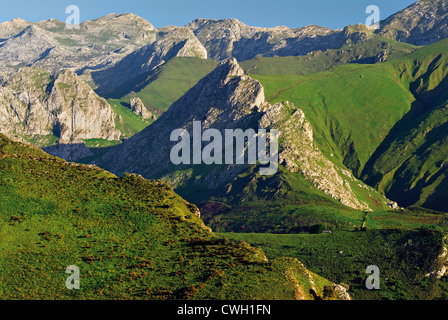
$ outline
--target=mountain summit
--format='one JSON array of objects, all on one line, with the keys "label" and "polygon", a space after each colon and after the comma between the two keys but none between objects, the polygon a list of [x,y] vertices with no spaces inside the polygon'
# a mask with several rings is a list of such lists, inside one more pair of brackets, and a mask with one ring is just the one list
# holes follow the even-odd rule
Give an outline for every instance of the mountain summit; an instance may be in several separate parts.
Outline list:
[{"label": "mountain summit", "polygon": [[428,45],[448,37],[448,0],[421,0],[402,10],[381,22],[382,28],[379,34],[388,38],[410,43],[417,45]]}]

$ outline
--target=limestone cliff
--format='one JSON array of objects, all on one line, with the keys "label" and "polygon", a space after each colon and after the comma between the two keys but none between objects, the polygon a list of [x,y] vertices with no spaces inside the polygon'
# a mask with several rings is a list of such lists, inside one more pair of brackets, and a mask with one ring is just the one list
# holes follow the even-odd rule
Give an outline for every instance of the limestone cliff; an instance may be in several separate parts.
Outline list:
[{"label": "limestone cliff", "polygon": [[[4,79],[0,88],[0,131],[13,139],[31,142],[38,146],[49,146],[57,140],[59,144],[70,145],[83,143],[81,139],[92,139],[119,140],[121,134],[115,127],[113,111],[107,101],[97,95],[85,82],[81,80],[72,71],[64,70],[52,77],[48,71],[36,68],[22,68],[17,72]],[[71,156],[65,158],[73,159]]]},{"label": "limestone cliff", "polygon": [[130,107],[131,111],[140,116],[144,119],[150,119],[155,120],[156,116],[150,111],[149,111],[140,98],[136,97],[132,97],[131,99],[130,97]]}]

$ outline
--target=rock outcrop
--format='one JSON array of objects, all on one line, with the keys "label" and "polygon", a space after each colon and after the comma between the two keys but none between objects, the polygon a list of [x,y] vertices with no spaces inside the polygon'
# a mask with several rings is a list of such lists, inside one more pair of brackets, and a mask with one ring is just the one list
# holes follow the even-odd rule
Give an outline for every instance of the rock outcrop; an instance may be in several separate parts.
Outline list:
[{"label": "rock outcrop", "polygon": [[144,119],[151,119],[155,121],[156,117],[153,113],[148,110],[140,98],[136,97],[132,97],[130,100],[130,107],[131,111],[140,116]]},{"label": "rock outcrop", "polygon": [[[50,146],[54,140],[59,140],[59,144],[82,144],[82,139],[103,139],[112,141],[120,139],[121,133],[116,129],[114,119],[115,115],[107,101],[97,95],[89,86],[70,70],[65,70],[53,77],[46,70],[35,68],[21,68],[18,72],[5,79],[0,88],[0,131],[13,139],[24,141],[30,141],[39,146]],[[67,148],[65,148],[63,154],[55,153],[55,155],[73,160],[72,156],[67,157]],[[75,152],[79,154],[79,149]]]}]

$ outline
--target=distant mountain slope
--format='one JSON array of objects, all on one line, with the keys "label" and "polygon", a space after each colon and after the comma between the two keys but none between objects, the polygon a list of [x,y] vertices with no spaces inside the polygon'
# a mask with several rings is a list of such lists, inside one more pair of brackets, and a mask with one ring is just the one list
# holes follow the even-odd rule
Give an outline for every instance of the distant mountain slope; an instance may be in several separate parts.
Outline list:
[{"label": "distant mountain slope", "polygon": [[386,37],[417,45],[428,45],[448,37],[448,0],[421,0],[391,16],[385,20],[381,22],[381,29],[379,34]]},{"label": "distant mountain slope", "polygon": [[250,27],[235,19],[225,19],[221,20],[205,19],[197,19],[186,26],[191,29],[207,50],[209,58],[220,60],[231,57],[235,57],[239,61],[243,61],[253,59],[258,56],[272,57],[275,56],[297,56],[304,55],[316,51],[324,51],[330,49],[338,49],[346,45],[359,43],[375,36],[373,30],[363,25],[348,26],[341,30],[334,30],[313,25],[301,28],[292,29],[285,27],[266,28]]},{"label": "distant mountain slope", "polygon": [[153,70],[130,80],[106,95],[107,98],[121,99],[126,100],[134,95],[140,98],[146,106],[157,109],[159,112],[165,111],[177,100],[199,81],[216,67],[217,63],[212,60],[187,57],[175,57]]},{"label": "distant mountain slope", "polygon": [[[0,67],[11,72],[23,66],[44,68],[53,73],[58,72],[62,68],[71,68],[101,94],[106,94],[138,76],[151,71],[173,57],[196,57],[220,60],[234,56],[239,62],[259,57],[315,55],[319,51],[336,50],[372,39],[388,38],[420,45],[432,43],[446,37],[446,0],[440,0],[433,2],[423,0],[385,20],[380,31],[375,31],[361,24],[354,26],[348,26],[341,30],[333,30],[315,25],[292,29],[286,27],[264,28],[248,26],[235,19],[214,20],[210,19],[197,19],[183,27],[170,26],[157,29],[149,22],[133,14],[112,14],[90,21],[83,22],[78,30],[68,30],[64,23],[53,19],[36,23],[31,23],[21,19],[16,19],[0,24]],[[375,55],[365,56],[364,62],[385,58],[377,56],[379,52]],[[20,44],[26,42],[30,49],[26,51],[20,50]],[[348,62],[363,59],[356,55]]]},{"label": "distant mountain slope", "polygon": [[112,67],[102,71],[94,71],[91,75],[94,82],[98,84],[97,92],[101,94],[107,94],[119,86],[140,75],[150,72],[167,61],[175,57],[193,57],[207,59],[207,51],[188,28],[176,28],[173,31],[159,34],[159,38],[154,42],[135,51],[121,60]]},{"label": "distant mountain slope", "polygon": [[[149,181],[133,174],[120,178],[98,168],[70,163],[50,156],[37,149],[12,141],[0,134],[0,267],[0,298],[4,300],[36,300],[137,299],[146,300],[201,299],[246,300],[250,299],[281,300],[325,298],[324,287],[333,288],[336,295],[331,298],[348,298],[345,289],[310,272],[296,259],[274,259],[268,262],[262,250],[250,246],[246,243],[215,236],[203,223],[196,208],[175,194],[169,186],[159,181]],[[80,290],[66,290],[67,266],[78,266],[80,273]]]},{"label": "distant mountain slope", "polygon": [[341,65],[350,63],[369,64],[379,63],[396,59],[407,55],[420,48],[412,45],[385,38],[379,38],[377,37],[355,44],[346,45],[339,49],[333,49],[322,51],[315,51],[303,56],[275,57],[259,57],[251,60],[247,60],[240,63],[242,67],[248,74],[265,75],[303,75],[321,72],[329,69],[337,65]]},{"label": "distant mountain slope", "polygon": [[[127,14],[110,14],[92,21],[87,21],[80,24],[80,29],[67,29],[65,23],[54,19],[33,23],[20,19],[16,19],[0,24],[0,44],[1,66],[13,71],[15,67],[31,66],[43,68],[55,73],[64,68],[71,68],[80,73],[86,72],[86,79],[88,79],[88,71],[110,66],[128,54],[145,45],[154,42],[156,38],[156,29],[147,21],[137,16],[125,13]],[[28,50],[22,50],[20,46],[13,45],[13,43],[19,43],[24,36]],[[45,51],[45,56],[41,55],[40,59],[29,59]]]}]

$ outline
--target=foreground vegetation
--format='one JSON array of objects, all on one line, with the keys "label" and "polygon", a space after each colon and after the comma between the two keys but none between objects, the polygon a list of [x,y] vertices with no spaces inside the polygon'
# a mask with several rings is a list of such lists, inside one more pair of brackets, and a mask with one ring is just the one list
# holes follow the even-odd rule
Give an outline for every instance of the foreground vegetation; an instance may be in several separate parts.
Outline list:
[{"label": "foreground vegetation", "polygon": [[[324,296],[324,287],[333,285],[329,281],[307,271],[299,261],[293,258],[274,259],[267,261],[262,250],[252,247],[247,243],[214,236],[197,215],[197,208],[176,195],[168,185],[159,181],[149,181],[135,175],[125,175],[122,179],[96,167],[70,163],[48,155],[35,148],[13,142],[0,134],[0,299],[311,299]],[[64,284],[68,276],[64,271],[71,265],[79,266],[81,290],[67,290]]]},{"label": "foreground vegetation", "polygon": [[[439,279],[434,276],[426,276],[430,273],[442,267],[444,261],[438,257],[443,251],[445,244],[445,233],[438,228],[425,226],[414,230],[407,230],[391,229],[347,232],[341,231],[328,234],[248,234],[226,233],[222,235],[238,241],[244,240],[255,246],[260,246],[266,253],[268,258],[283,257],[292,257],[300,259],[307,268],[324,276],[332,281],[346,284],[353,299],[362,300],[376,300],[380,299],[395,300],[408,300],[448,299],[448,280],[446,276]],[[380,272],[380,290],[366,290],[366,282],[368,275],[365,269],[371,265],[379,266]]]}]

